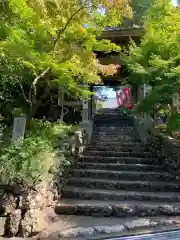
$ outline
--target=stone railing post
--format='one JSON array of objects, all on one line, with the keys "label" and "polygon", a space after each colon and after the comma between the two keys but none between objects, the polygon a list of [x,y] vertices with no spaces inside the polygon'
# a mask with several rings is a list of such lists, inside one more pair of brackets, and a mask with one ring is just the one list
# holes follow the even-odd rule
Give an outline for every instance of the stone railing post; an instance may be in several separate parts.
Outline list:
[{"label": "stone railing post", "polygon": [[[153,121],[148,113],[142,113],[140,114],[134,118],[136,130],[140,137],[143,143],[147,143],[148,139],[149,130],[152,128],[154,121]],[[148,94],[150,90],[150,86],[144,84],[141,86],[139,86],[138,91],[138,102],[142,101],[147,95]]]},{"label": "stone railing post", "polygon": [[84,149],[88,143],[88,135],[86,131],[82,128],[80,130],[76,131],[74,135],[72,136],[70,145],[70,149],[71,153],[73,156],[75,160],[81,158],[82,154],[84,150]]},{"label": "stone railing post", "polygon": [[[88,98],[86,95],[83,100],[83,104],[82,117],[81,127],[87,132],[88,136],[88,143],[90,143],[92,134],[93,124],[92,118],[90,118],[89,113],[90,112],[89,109],[90,105],[88,99]],[[84,85],[84,89],[88,90],[89,88],[89,86],[88,85]]]}]

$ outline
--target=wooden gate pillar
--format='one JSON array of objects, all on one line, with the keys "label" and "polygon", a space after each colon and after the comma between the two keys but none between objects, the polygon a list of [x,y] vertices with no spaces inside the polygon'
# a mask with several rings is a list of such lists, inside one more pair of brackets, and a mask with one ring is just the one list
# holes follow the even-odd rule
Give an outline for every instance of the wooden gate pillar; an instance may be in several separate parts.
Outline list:
[{"label": "wooden gate pillar", "polygon": [[[82,106],[83,104],[82,115],[82,123],[85,124],[89,121],[89,101],[87,96],[84,96],[83,98],[83,102]],[[88,89],[88,85],[84,85],[84,87],[87,91]]]}]

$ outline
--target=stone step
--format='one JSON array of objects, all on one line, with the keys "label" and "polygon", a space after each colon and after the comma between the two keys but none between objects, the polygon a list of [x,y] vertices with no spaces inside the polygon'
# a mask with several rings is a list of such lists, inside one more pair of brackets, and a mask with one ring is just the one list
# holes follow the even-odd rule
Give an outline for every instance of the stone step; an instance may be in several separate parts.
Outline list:
[{"label": "stone step", "polygon": [[107,170],[87,169],[75,169],[71,171],[72,175],[72,176],[81,178],[85,177],[86,178],[96,178],[105,179],[120,180],[124,180],[145,181],[176,181],[176,176],[172,175],[167,172],[143,171],[140,172],[136,171],[111,171]]},{"label": "stone step", "polygon": [[125,129],[123,126],[113,125],[106,126],[105,124],[105,126],[101,125],[103,126],[97,125],[99,126],[94,125],[94,130],[100,131],[98,130],[104,131],[102,130],[107,131],[108,129],[108,131],[112,130],[110,131],[114,131],[118,129],[119,131],[123,131],[134,130],[134,125],[130,126],[126,126]]},{"label": "stone step", "polygon": [[116,131],[121,132],[126,132],[135,131],[134,126],[128,126],[124,127],[118,126],[120,127],[116,126],[111,126],[113,125],[109,126],[98,126],[94,125],[93,132],[96,132],[94,133],[99,132],[114,133],[116,132],[117,133]]},{"label": "stone step", "polygon": [[101,145],[108,145],[109,147],[112,146],[134,146],[132,145],[140,143],[142,142],[138,139],[125,139],[117,141],[112,141],[108,140],[106,141],[105,139],[97,140],[99,139],[94,140],[96,139],[92,139],[91,144],[91,145],[95,145],[93,144],[98,145],[96,144]]},{"label": "stone step", "polygon": [[132,118],[131,117],[126,115],[126,117],[124,114],[124,116],[120,114],[116,113],[117,114],[112,113],[114,114],[106,114],[102,115],[104,114],[99,115],[95,115],[94,118],[97,119],[102,119],[106,118],[104,119],[108,118],[112,119],[110,118],[116,118],[124,120],[131,120]]},{"label": "stone step", "polygon": [[137,151],[138,152],[133,151],[129,152],[130,151],[124,152],[126,151],[119,152],[121,151],[114,152],[116,151],[96,151],[91,150],[91,151],[89,150],[84,152],[84,156],[104,156],[121,157],[125,156],[128,157],[153,157],[153,154],[151,152],[147,152]]},{"label": "stone step", "polygon": [[132,120],[133,119],[127,116],[123,116],[119,114],[103,114],[99,115],[100,114],[94,116],[95,121],[96,120],[100,120],[113,119],[117,119],[123,121],[123,120],[126,121]]},{"label": "stone step", "polygon": [[[96,143],[96,146],[109,146],[110,149],[111,146],[124,147],[135,147],[137,149],[139,147],[143,147],[144,145],[143,143],[139,142],[131,142],[129,141],[120,143],[119,141],[114,141],[116,142],[112,141],[114,142],[110,141],[112,142],[104,142],[103,145],[100,141],[97,145]],[[93,144],[90,145],[93,146]]]},{"label": "stone step", "polygon": [[98,189],[94,189],[86,188],[82,187],[66,186],[63,191],[63,194],[64,198],[84,199],[89,200],[99,200],[106,201],[110,200],[123,201],[133,200],[138,201],[151,201],[164,202],[168,202],[172,203],[173,202],[180,203],[180,194],[178,193],[165,193],[159,192],[157,195],[157,192],[147,192],[127,191],[110,190]]},{"label": "stone step", "polygon": [[94,124],[96,125],[100,125],[104,126],[102,125],[107,125],[107,124],[111,126],[113,125],[114,127],[114,125],[119,126],[123,126],[121,125],[128,126],[133,126],[134,124],[132,120],[122,120],[119,118],[114,119],[110,118],[105,120],[101,119],[103,120],[100,119],[96,120],[94,118]]},{"label": "stone step", "polygon": [[115,115],[111,116],[113,115],[109,116],[108,115],[106,116],[95,116],[94,119],[96,121],[115,121],[126,122],[130,122],[131,121],[132,123],[132,119],[125,117],[123,117],[119,115]]},{"label": "stone step", "polygon": [[122,119],[119,117],[108,117],[104,118],[94,118],[94,123],[97,124],[107,124],[105,123],[118,124],[133,125],[133,123],[132,119]]},{"label": "stone step", "polygon": [[95,142],[100,142],[98,141],[107,142],[113,142],[111,143],[118,142],[116,143],[121,142],[141,142],[141,141],[138,137],[134,136],[136,137],[130,136],[110,136],[112,137],[106,136],[100,136],[98,137],[92,137],[91,143],[92,141],[92,143]]},{"label": "stone step", "polygon": [[81,158],[81,162],[87,162],[104,163],[118,163],[135,164],[154,164],[158,161],[154,158],[145,158],[129,157],[116,157],[94,156],[84,156]]},{"label": "stone step", "polygon": [[110,118],[108,120],[108,118],[106,119],[94,119],[94,124],[96,125],[103,124],[101,125],[109,124],[114,125],[118,125],[122,126],[120,125],[129,126],[133,126],[133,121],[131,120],[123,120],[119,118],[114,119]]},{"label": "stone step", "polygon": [[163,181],[154,182],[146,181],[141,181],[117,180],[102,179],[92,178],[77,178],[73,177],[68,180],[68,186],[83,187],[97,189],[103,189],[108,190],[106,189],[115,190],[121,190],[134,191],[153,192],[179,192],[180,190],[180,183],[175,183]]},{"label": "stone step", "polygon": [[127,201],[104,201],[106,202],[94,200],[86,201],[88,200],[67,199],[63,200],[63,198],[60,203],[56,205],[55,210],[56,214],[71,215],[83,215],[87,216],[106,217],[131,217],[135,216],[139,217],[156,216],[175,216],[180,214],[180,204],[165,203],[151,202],[153,201],[149,202]]},{"label": "stone step", "polygon": [[117,123],[117,122],[112,123],[111,121],[106,121],[108,122],[94,122],[95,126],[95,127],[106,128],[123,128],[127,129],[132,128],[134,129],[134,127],[133,123],[129,123],[127,124],[126,122],[126,124],[122,122],[121,124],[121,122]]},{"label": "stone step", "polygon": [[91,145],[98,145],[96,144],[101,145],[116,146],[123,146],[127,144],[132,146],[132,145],[140,143],[139,144],[141,143],[141,140],[137,139],[126,139],[112,140],[112,141],[109,139],[105,139],[101,138],[103,139],[92,139],[91,141]]},{"label": "stone step", "polygon": [[124,164],[114,163],[116,164],[110,163],[99,163],[83,162],[79,162],[76,164],[76,168],[81,169],[92,169],[109,170],[121,170],[129,171],[127,170],[142,171],[164,171],[164,167],[160,165],[148,164]]},{"label": "stone step", "polygon": [[94,134],[96,135],[97,134],[117,135],[120,134],[129,134],[134,133],[136,132],[134,128],[133,127],[129,128],[119,128],[115,127],[111,128],[109,127],[103,128],[105,127],[101,128],[97,128],[97,127],[95,128],[94,126],[93,133]]},{"label": "stone step", "polygon": [[97,132],[93,132],[92,134],[92,138],[101,137],[99,136],[104,137],[120,137],[118,136],[124,137],[122,136],[129,137],[138,137],[137,133],[134,131],[127,131],[125,132],[119,131],[119,133],[117,129],[116,133],[108,132],[109,131],[105,132],[99,132],[101,131]]},{"label": "stone step", "polygon": [[138,137],[138,134],[134,131],[133,130],[123,131],[115,130],[117,131],[113,133],[110,131],[105,132],[103,131],[99,131],[99,132],[97,131],[92,133],[92,137],[101,137],[99,136],[108,137]]},{"label": "stone step", "polygon": [[93,117],[96,119],[109,118],[118,118],[116,117],[126,120],[132,119],[130,117],[126,115],[126,117],[124,114],[124,116],[118,113],[115,113],[111,114],[97,114]]},{"label": "stone step", "polygon": [[120,128],[117,128],[113,129],[93,129],[92,136],[100,136],[98,135],[113,136],[125,135],[129,134],[128,135],[132,134],[136,134],[137,136],[136,130],[134,129],[128,129]]},{"label": "stone step", "polygon": [[126,116],[122,116],[119,114],[100,114],[102,115],[99,114],[97,115],[95,115],[94,118],[96,120],[102,120],[106,119],[104,120],[109,119],[118,119],[119,120],[120,119],[125,120],[129,120],[130,118]]},{"label": "stone step", "polygon": [[99,145],[89,146],[86,148],[88,152],[89,151],[109,151],[110,148],[112,151],[123,152],[127,152],[140,151],[144,152],[148,150],[148,146],[142,145],[136,146],[135,144],[132,146],[128,146],[126,145],[122,147],[114,146],[109,147],[108,145],[102,146],[104,145]]},{"label": "stone step", "polygon": [[138,135],[134,132],[135,133],[130,132],[132,133],[124,133],[120,132],[119,134],[118,132],[115,134],[103,134],[105,133],[101,134],[103,133],[96,134],[92,134],[92,138],[101,138],[99,137],[108,138],[112,138],[110,139],[114,138],[118,138],[121,137],[121,138],[125,137],[134,138],[138,138]]}]

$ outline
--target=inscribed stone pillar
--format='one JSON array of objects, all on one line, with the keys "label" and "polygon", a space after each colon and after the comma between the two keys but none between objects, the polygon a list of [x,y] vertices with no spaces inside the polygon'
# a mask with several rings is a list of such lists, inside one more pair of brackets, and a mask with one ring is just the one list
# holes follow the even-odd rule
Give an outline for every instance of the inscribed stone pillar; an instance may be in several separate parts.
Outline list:
[{"label": "inscribed stone pillar", "polygon": [[92,116],[93,114],[92,118],[93,118],[95,113],[96,113],[96,96],[94,95],[92,95]]},{"label": "inscribed stone pillar", "polygon": [[13,126],[12,141],[13,142],[17,140],[23,140],[24,138],[25,131],[26,125],[26,119],[23,115],[22,117],[15,117],[14,120]]},{"label": "inscribed stone pillar", "polygon": [[[87,123],[89,119],[89,106],[88,97],[86,96],[84,96],[83,101],[83,108],[82,121],[83,123]],[[84,85],[84,87],[87,91],[88,89],[88,85]]]}]

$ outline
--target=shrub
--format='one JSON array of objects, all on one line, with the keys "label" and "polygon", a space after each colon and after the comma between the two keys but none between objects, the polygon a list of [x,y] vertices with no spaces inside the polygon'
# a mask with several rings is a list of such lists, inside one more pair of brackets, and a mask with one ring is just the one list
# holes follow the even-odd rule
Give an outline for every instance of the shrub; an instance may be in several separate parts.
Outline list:
[{"label": "shrub", "polygon": [[42,120],[33,120],[28,127],[27,130],[26,136],[23,142],[19,141],[12,143],[6,147],[2,147],[0,151],[0,181],[4,184],[20,184],[26,188],[32,187],[40,181],[44,179],[50,179],[54,178],[56,174],[62,174],[65,167],[71,163],[71,158],[69,148],[69,137],[79,126],[73,126],[57,124],[53,124]]}]

